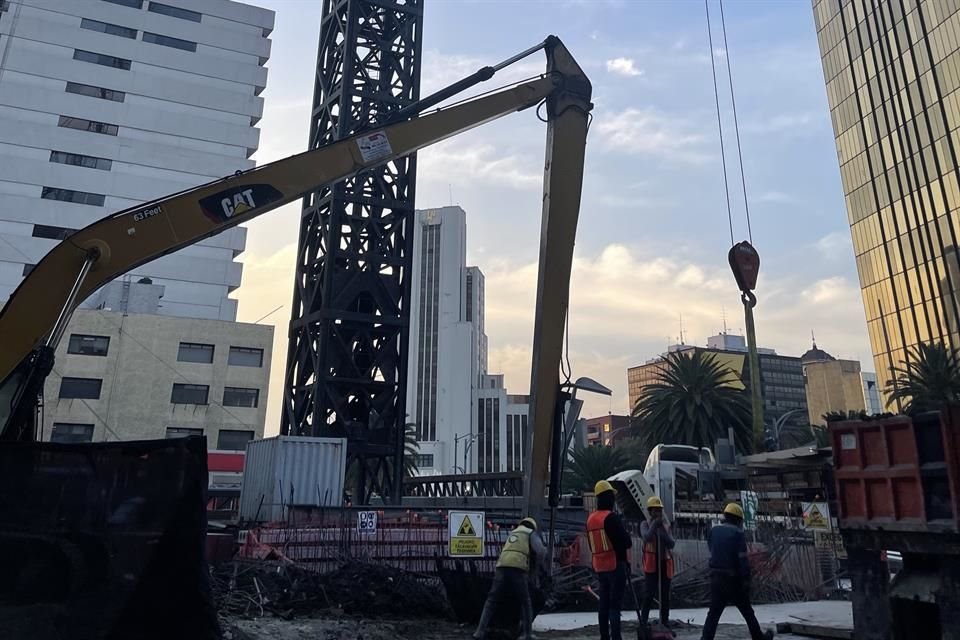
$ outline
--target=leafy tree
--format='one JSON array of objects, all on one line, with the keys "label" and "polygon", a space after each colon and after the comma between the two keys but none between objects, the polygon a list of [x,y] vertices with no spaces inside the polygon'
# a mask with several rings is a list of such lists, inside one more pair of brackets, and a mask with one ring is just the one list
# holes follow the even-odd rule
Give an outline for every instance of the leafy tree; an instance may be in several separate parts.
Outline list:
[{"label": "leafy tree", "polygon": [[622,456],[626,465],[625,469],[634,469],[643,470],[647,460],[651,451],[651,447],[639,436],[630,436],[628,437],[622,437],[617,439],[614,447]]},{"label": "leafy tree", "polygon": [[578,447],[571,450],[564,467],[563,486],[564,491],[575,492],[592,491],[596,482],[611,476],[630,467],[619,447],[599,446]]},{"label": "leafy tree", "polygon": [[633,416],[642,426],[640,435],[650,448],[660,444],[680,444],[701,447],[714,447],[717,439],[726,437],[729,428],[733,428],[738,447],[743,452],[750,452],[753,444],[750,401],[746,393],[730,385],[731,378],[736,375],[729,369],[720,364],[712,354],[694,350],[693,355],[674,353],[667,356],[657,382],[644,387],[642,395],[633,410]]},{"label": "leafy tree", "polygon": [[899,366],[890,367],[891,379],[886,390],[889,395],[888,406],[894,406],[897,401],[901,401],[904,413],[911,414],[938,409],[948,402],[960,400],[960,357],[955,349],[941,343],[930,342],[917,345],[909,350],[907,362]]}]

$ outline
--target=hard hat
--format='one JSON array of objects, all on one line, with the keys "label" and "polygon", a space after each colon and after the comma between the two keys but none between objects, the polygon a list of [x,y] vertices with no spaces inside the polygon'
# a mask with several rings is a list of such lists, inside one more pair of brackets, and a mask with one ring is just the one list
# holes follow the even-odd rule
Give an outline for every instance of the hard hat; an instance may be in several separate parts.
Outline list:
[{"label": "hard hat", "polygon": [[535,519],[531,517],[525,517],[520,521],[519,525],[525,525],[535,531],[539,528]]},{"label": "hard hat", "polygon": [[729,503],[724,510],[724,514],[731,515],[741,519],[745,518],[744,517],[744,513],[742,508],[739,504],[735,503]]},{"label": "hard hat", "polygon": [[658,508],[663,509],[663,504],[660,498],[656,496],[651,496],[647,501],[647,509],[654,508]]},{"label": "hard hat", "polygon": [[595,496],[605,492],[611,492],[616,493],[616,491],[609,481],[605,480],[600,480],[595,484],[594,491]]}]

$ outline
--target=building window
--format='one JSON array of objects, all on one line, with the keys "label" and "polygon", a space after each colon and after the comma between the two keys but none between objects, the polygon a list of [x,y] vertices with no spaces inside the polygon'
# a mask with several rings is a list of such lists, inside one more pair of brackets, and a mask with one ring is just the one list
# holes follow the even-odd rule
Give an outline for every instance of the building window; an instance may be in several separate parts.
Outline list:
[{"label": "building window", "polygon": [[415,456],[416,465],[418,469],[433,468],[434,464],[434,454],[420,454]]},{"label": "building window", "polygon": [[107,336],[100,336],[77,334],[71,334],[67,352],[69,354],[73,354],[93,356],[106,356],[108,352],[110,338]]},{"label": "building window", "polygon": [[55,423],[53,425],[50,437],[50,442],[67,443],[80,443],[91,442],[93,437],[94,428],[94,424],[64,423]]},{"label": "building window", "polygon": [[0,14],[1,14],[9,10],[10,7],[9,0],[0,0]]},{"label": "building window", "polygon": [[97,378],[88,378],[62,377],[59,394],[59,398],[64,399],[99,399],[102,385],[102,380]]},{"label": "building window", "polygon": [[41,198],[45,199],[89,205],[94,206],[103,206],[105,201],[105,195],[80,191],[49,187],[42,187]]},{"label": "building window", "polygon": [[185,40],[162,35],[148,32],[144,32],[142,36],[142,41],[193,52],[196,52],[197,47],[197,43]]},{"label": "building window", "polygon": [[179,347],[177,360],[181,362],[204,363],[208,364],[213,362],[214,345],[180,342]]},{"label": "building window", "polygon": [[229,450],[242,451],[246,449],[246,444],[254,438],[254,431],[236,430],[229,430],[221,429],[218,434],[217,447],[218,450]]},{"label": "building window", "polygon": [[168,438],[176,438],[196,436],[203,436],[204,433],[202,428],[191,428],[171,427],[167,427],[165,437]]},{"label": "building window", "polygon": [[131,60],[83,50],[74,50],[73,60],[88,62],[104,66],[126,70],[130,70],[131,66]]},{"label": "building window", "polygon": [[155,2],[150,2],[148,6],[148,11],[160,14],[178,18],[200,23],[202,14],[197,12],[168,5]]},{"label": "building window", "polygon": [[77,230],[73,229],[46,225],[34,225],[32,235],[33,237],[57,240],[62,240],[68,237]]},{"label": "building window", "polygon": [[137,30],[122,26],[98,21],[85,18],[81,19],[81,28],[118,36],[131,39],[136,39],[137,34]]},{"label": "building window", "polygon": [[64,116],[60,116],[58,126],[61,127],[115,136],[118,134],[118,126],[116,125],[79,118]]},{"label": "building window", "polygon": [[263,355],[263,349],[231,346],[229,351],[228,364],[233,366],[262,367]]},{"label": "building window", "polygon": [[95,86],[72,82],[67,82],[65,91],[69,93],[113,101],[121,103],[125,101],[125,92]]},{"label": "building window", "polygon": [[108,171],[112,168],[112,161],[108,159],[84,155],[58,151],[51,151],[49,161],[56,163]]},{"label": "building window", "polygon": [[36,265],[34,264],[24,264],[23,266],[22,275],[25,277],[29,275],[32,271]]},{"label": "building window", "polygon": [[137,9],[141,9],[143,0],[104,0],[104,1],[115,4],[119,5],[133,8]]},{"label": "building window", "polygon": [[223,406],[236,407],[254,408],[258,407],[259,394],[259,390],[255,388],[245,388],[225,387],[223,398]]},{"label": "building window", "polygon": [[208,398],[209,388],[207,385],[185,384],[174,383],[172,391],[171,398],[171,404],[183,404],[208,405]]}]

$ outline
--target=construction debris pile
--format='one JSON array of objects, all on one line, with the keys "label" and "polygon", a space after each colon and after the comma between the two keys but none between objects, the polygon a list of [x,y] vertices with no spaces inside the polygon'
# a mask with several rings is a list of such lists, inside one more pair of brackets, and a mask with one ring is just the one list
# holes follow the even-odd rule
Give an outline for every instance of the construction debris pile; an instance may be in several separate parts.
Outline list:
[{"label": "construction debris pile", "polygon": [[442,587],[435,581],[386,566],[354,562],[342,565],[333,572],[322,574],[306,570],[295,565],[278,563],[233,561],[215,569],[210,579],[220,614],[245,617],[272,615],[288,618],[325,613],[340,613],[348,615],[361,615],[366,618],[394,619],[429,618],[450,619],[452,614]]}]

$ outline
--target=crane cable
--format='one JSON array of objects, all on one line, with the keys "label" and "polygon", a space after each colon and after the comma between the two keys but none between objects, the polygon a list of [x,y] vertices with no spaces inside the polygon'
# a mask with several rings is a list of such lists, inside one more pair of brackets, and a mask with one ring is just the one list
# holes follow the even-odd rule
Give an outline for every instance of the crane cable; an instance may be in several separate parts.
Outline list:
[{"label": "crane cable", "polygon": [[[728,172],[727,167],[720,105],[715,56],[709,7],[709,0],[704,0],[708,34],[709,54],[711,65],[718,129],[728,222],[731,246],[735,244]],[[738,122],[735,101],[729,50],[727,39],[723,9],[722,0],[719,0],[721,24],[723,36],[724,53],[727,58],[727,72],[732,108],[737,150],[744,200],[745,214],[749,240],[752,245],[752,227],[750,217]]]}]

